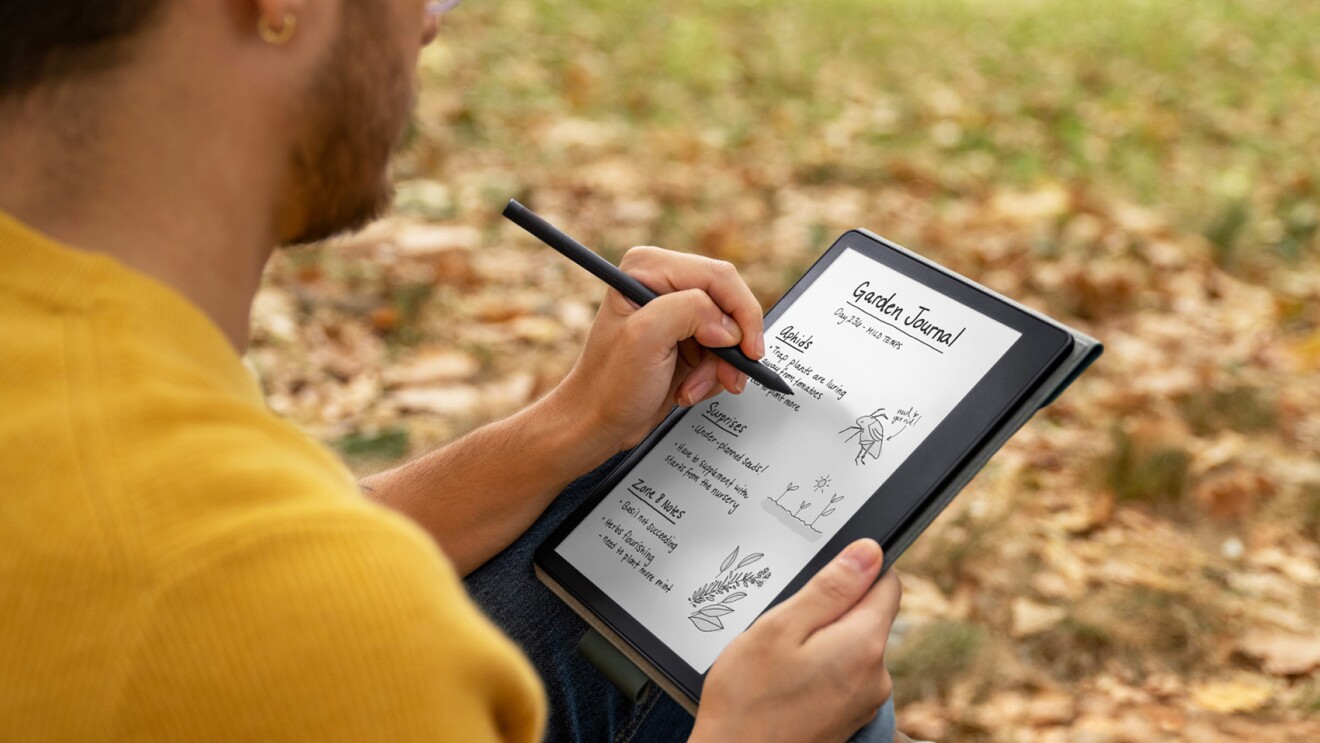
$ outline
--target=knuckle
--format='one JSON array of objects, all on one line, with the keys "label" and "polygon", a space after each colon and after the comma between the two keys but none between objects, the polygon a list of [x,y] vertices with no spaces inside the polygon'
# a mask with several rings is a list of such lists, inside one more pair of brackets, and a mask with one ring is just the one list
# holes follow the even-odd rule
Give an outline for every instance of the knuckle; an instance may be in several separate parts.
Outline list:
[{"label": "knuckle", "polygon": [[712,270],[716,273],[726,278],[738,276],[738,270],[734,264],[726,260],[712,259]]},{"label": "knuckle", "polygon": [[620,267],[646,264],[649,260],[653,258],[660,249],[653,246],[635,246],[626,251],[620,262]]},{"label": "knuckle", "polygon": [[689,309],[696,315],[702,315],[707,313],[714,307],[713,302],[706,293],[698,289],[689,289],[682,292],[688,304]]}]

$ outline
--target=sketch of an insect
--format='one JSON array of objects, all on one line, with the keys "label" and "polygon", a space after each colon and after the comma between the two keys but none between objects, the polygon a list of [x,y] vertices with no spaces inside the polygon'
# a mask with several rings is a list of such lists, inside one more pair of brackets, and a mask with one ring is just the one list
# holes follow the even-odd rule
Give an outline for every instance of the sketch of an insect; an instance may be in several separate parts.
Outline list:
[{"label": "sketch of an insect", "polygon": [[864,466],[868,457],[873,460],[878,460],[882,450],[885,438],[884,421],[890,420],[882,408],[878,408],[873,413],[857,418],[854,425],[842,429],[839,433],[851,432],[845,440],[846,443],[857,437],[859,449],[853,463]]}]

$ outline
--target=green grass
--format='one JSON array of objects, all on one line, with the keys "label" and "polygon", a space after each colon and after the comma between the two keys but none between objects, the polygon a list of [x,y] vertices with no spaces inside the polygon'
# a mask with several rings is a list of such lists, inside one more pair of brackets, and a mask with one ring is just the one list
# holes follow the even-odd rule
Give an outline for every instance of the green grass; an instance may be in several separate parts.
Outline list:
[{"label": "green grass", "polygon": [[[488,148],[521,165],[548,171],[573,162],[574,154],[528,142],[529,125],[570,117],[620,124],[623,151],[666,134],[702,145],[695,156],[677,144],[661,157],[715,157],[738,163],[784,161],[793,179],[880,183],[889,179],[894,161],[919,163],[943,175],[946,185],[970,189],[1055,182],[1085,186],[1155,207],[1185,230],[1208,235],[1233,270],[1259,274],[1261,261],[1294,261],[1316,253],[1320,149],[1320,50],[1312,31],[1320,25],[1320,4],[1279,0],[1233,0],[1076,2],[1072,0],[892,0],[812,0],[714,0],[663,4],[625,0],[526,0],[467,4],[447,22],[441,47],[427,55],[426,85],[462,97],[439,123],[454,146]],[[708,193],[683,207],[717,204],[722,197]]]},{"label": "green grass", "polygon": [[332,442],[336,449],[353,465],[365,467],[369,465],[380,466],[398,461],[408,453],[409,445],[409,436],[407,431],[400,427],[391,427],[383,430],[373,432],[355,431]]},{"label": "green grass", "polygon": [[1267,432],[1278,429],[1278,418],[1270,391],[1247,385],[1240,385],[1223,390],[1209,389],[1199,390],[1181,403],[1182,415],[1197,435],[1208,436],[1219,430],[1231,430],[1248,434]]},{"label": "green grass", "polygon": [[987,640],[985,629],[975,624],[954,620],[938,620],[914,630],[886,660],[895,683],[896,702],[902,704],[950,687],[961,679],[967,678],[981,656]]},{"label": "green grass", "polygon": [[1111,430],[1112,451],[1104,466],[1104,482],[1120,502],[1140,502],[1162,507],[1175,506],[1181,502],[1188,488],[1191,454],[1180,447],[1135,441],[1118,425]]}]

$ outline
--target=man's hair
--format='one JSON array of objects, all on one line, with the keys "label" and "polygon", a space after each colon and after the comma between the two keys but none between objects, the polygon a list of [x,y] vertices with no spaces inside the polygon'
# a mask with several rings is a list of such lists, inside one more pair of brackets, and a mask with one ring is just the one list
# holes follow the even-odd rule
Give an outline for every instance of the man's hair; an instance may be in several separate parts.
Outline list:
[{"label": "man's hair", "polygon": [[23,96],[47,84],[66,82],[111,69],[124,60],[131,39],[148,24],[163,4],[162,0],[0,0],[0,101]]}]

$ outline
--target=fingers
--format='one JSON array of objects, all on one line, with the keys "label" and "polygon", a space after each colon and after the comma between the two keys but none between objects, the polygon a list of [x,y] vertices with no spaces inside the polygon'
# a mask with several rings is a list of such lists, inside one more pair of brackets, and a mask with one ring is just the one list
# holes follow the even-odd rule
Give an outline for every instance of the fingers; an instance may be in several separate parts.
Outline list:
[{"label": "fingers", "polygon": [[675,397],[675,402],[681,406],[690,407],[720,392],[716,357],[709,356],[704,359],[689,373],[680,386]]},{"label": "fingers", "polygon": [[721,360],[717,364],[718,376],[722,386],[735,394],[739,394],[745,389],[748,379],[747,375],[738,370],[728,363]]},{"label": "fingers", "polygon": [[871,588],[882,565],[882,552],[875,540],[863,539],[852,543],[837,557],[823,568],[798,592],[774,610],[780,615],[776,621],[781,623],[790,635],[804,640],[817,630],[836,621],[861,601]]},{"label": "fingers", "polygon": [[632,341],[639,350],[648,347],[658,355],[667,357],[681,341],[692,338],[702,345],[709,347],[722,347],[734,345],[742,339],[742,332],[739,326],[717,306],[710,296],[700,289],[689,289],[662,295],[636,311],[627,321],[628,332],[632,334]]},{"label": "fingers", "polygon": [[691,407],[726,390],[738,395],[745,389],[748,379],[746,375],[709,352],[705,352],[705,356],[687,376],[679,387],[675,397],[676,404]]},{"label": "fingers", "polygon": [[628,251],[621,263],[621,268],[661,295],[688,289],[699,289],[705,292],[723,312],[732,317],[740,329],[739,339],[727,344],[739,343],[746,354],[755,360],[764,356],[763,323],[763,309],[732,264],[698,255],[679,253],[652,247],[638,247]]},{"label": "fingers", "polygon": [[859,636],[874,635],[882,638],[887,637],[900,605],[902,592],[900,579],[894,570],[890,570],[874,584],[864,597],[855,606],[851,611],[836,622],[833,628],[843,634],[850,633]]}]

